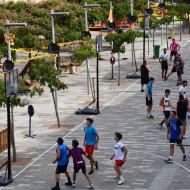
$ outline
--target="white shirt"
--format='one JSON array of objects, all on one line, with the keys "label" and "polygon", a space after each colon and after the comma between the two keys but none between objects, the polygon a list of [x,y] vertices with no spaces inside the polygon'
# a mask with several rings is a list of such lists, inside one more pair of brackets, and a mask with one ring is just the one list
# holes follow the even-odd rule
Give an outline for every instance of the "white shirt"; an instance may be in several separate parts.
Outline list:
[{"label": "white shirt", "polygon": [[118,141],[114,146],[115,154],[115,160],[123,160],[124,158],[124,153],[122,149],[124,148],[122,147],[126,147],[125,146],[122,141]]},{"label": "white shirt", "polygon": [[162,61],[167,61],[168,59],[168,54],[166,53],[167,54],[161,53],[160,58]]},{"label": "white shirt", "polygon": [[183,85],[179,87],[179,92],[182,96],[183,94],[184,99],[188,98],[187,97],[187,87],[186,86],[184,87]]},{"label": "white shirt", "polygon": [[169,108],[170,101],[169,97],[163,96],[164,100],[163,112],[164,111],[170,111],[170,106]]}]

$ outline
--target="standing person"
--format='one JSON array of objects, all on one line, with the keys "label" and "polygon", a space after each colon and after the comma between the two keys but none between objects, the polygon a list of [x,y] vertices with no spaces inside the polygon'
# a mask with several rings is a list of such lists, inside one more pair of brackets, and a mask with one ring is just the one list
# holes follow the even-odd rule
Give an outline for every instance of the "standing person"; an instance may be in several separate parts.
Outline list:
[{"label": "standing person", "polygon": [[168,65],[168,58],[167,49],[165,48],[164,47],[163,52],[160,56],[159,61],[161,65],[162,73],[162,79],[165,79],[167,77]]},{"label": "standing person", "polygon": [[149,82],[147,85],[146,90],[146,98],[147,112],[147,118],[154,119],[154,116],[151,114],[153,103],[152,93],[153,89],[154,78],[152,77],[150,77]]},{"label": "standing person", "polygon": [[144,60],[144,61],[140,68],[141,76],[141,92],[144,92],[144,89],[143,88],[145,84],[147,85],[149,81],[149,75],[150,69],[149,65],[148,65],[146,60]]},{"label": "standing person", "polygon": [[114,168],[116,172],[116,176],[113,178],[120,179],[118,183],[118,185],[122,185],[125,181],[125,180],[121,172],[121,168],[125,162],[126,161],[127,153],[128,152],[126,147],[125,146],[122,141],[122,134],[120,133],[115,133],[115,140],[116,142],[114,146],[115,153],[113,155],[110,159],[112,160],[113,158],[115,159],[115,163]]},{"label": "standing person", "polygon": [[60,180],[60,175],[61,173],[65,173],[66,176],[68,180],[68,182],[64,184],[67,186],[71,186],[72,184],[69,173],[68,174],[67,167],[69,162],[69,158],[68,156],[69,150],[66,144],[64,144],[64,140],[60,137],[57,139],[57,143],[58,145],[56,149],[56,158],[53,162],[54,165],[57,161],[57,166],[56,170],[55,175],[56,186],[51,189],[54,190],[60,190],[59,182]]},{"label": "standing person", "polygon": [[180,54],[177,54],[175,60],[176,60],[176,64],[177,76],[177,86],[182,83],[182,78],[183,72],[184,62]]},{"label": "standing person", "polygon": [[78,148],[79,142],[77,140],[73,140],[72,143],[72,147],[73,147],[69,152],[69,156],[72,156],[73,160],[74,167],[73,178],[73,182],[72,187],[75,188],[76,186],[76,181],[77,173],[78,173],[80,169],[82,172],[89,184],[89,189],[93,189],[93,184],[92,184],[90,179],[86,172],[86,167],[85,162],[83,158],[83,155],[87,157],[87,156],[83,149],[79,147]]},{"label": "standing person", "polygon": [[181,124],[182,128],[182,137],[185,138],[186,130],[186,119],[188,107],[187,101],[184,100],[184,96],[182,94],[181,96],[180,94],[179,99],[176,106],[177,116]]},{"label": "standing person", "polygon": [[170,58],[170,63],[172,60],[173,55],[175,57],[180,48],[180,45],[177,43],[176,43],[175,39],[172,39],[172,43],[170,45],[170,51],[171,49]]},{"label": "standing person", "polygon": [[99,136],[98,134],[95,126],[92,126],[93,122],[93,119],[91,118],[87,118],[86,121],[86,127],[84,129],[85,134],[84,139],[84,144],[86,151],[87,154],[90,161],[91,168],[88,174],[90,175],[94,173],[94,165],[97,170],[98,168],[98,162],[94,160],[93,155],[94,150],[97,150],[98,148]]},{"label": "standing person", "polygon": [[165,95],[161,97],[160,104],[161,108],[162,106],[163,115],[164,113],[164,118],[159,125],[161,129],[163,128],[163,124],[165,123],[167,127],[168,121],[168,120],[170,117],[170,105],[171,107],[170,103],[170,99],[169,98],[170,94],[170,90],[168,89],[165,90]]},{"label": "standing person", "polygon": [[173,162],[174,149],[174,145],[176,142],[179,146],[183,154],[183,161],[186,161],[185,149],[182,143],[182,129],[180,127],[180,122],[176,117],[176,112],[174,111],[171,112],[171,117],[168,123],[167,132],[167,139],[169,139],[170,145],[170,152],[169,157],[165,159],[166,162],[171,163]]}]

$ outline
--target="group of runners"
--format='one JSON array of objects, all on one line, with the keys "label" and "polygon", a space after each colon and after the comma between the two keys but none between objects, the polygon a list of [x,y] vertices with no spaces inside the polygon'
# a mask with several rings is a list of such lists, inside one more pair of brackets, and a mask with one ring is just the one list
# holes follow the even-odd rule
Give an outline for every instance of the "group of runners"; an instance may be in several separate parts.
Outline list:
[{"label": "group of runners", "polygon": [[[187,80],[183,80],[182,77],[184,70],[183,71],[184,66],[184,62],[179,52],[180,47],[178,43],[173,38],[170,48],[171,53],[169,58],[166,47],[163,49],[163,53],[161,53],[159,60],[161,67],[161,77],[163,81],[167,80],[172,73],[177,72],[177,86],[180,86],[178,92],[178,101],[173,105],[171,104],[170,97],[170,89],[165,89],[165,93],[160,99],[160,104],[164,117],[162,121],[158,124],[161,130],[165,124],[167,131],[167,139],[169,140],[170,146],[169,157],[164,160],[167,162],[172,163],[173,161],[174,148],[174,144],[177,143],[181,149],[183,156],[183,161],[187,160],[186,159],[185,149],[182,143],[182,139],[186,138],[186,121],[190,111],[189,106],[189,102],[187,96],[187,84],[188,84]],[[141,83],[142,85],[141,92],[145,92],[143,88],[146,83],[146,96],[147,114],[147,118],[154,119],[154,117],[151,112],[153,105],[153,85],[155,80],[153,77],[149,77],[150,68],[145,60],[143,64],[140,69],[141,71]],[[171,64],[173,60],[173,65],[172,69],[170,73],[168,73],[169,60]]]},{"label": "group of runners", "polygon": [[[59,184],[60,178],[60,174],[64,172],[68,180],[65,184],[67,186],[72,186],[72,188],[76,188],[76,181],[77,173],[81,170],[88,183],[88,188],[90,189],[94,189],[94,187],[89,176],[93,174],[94,172],[94,166],[97,171],[98,167],[98,162],[94,160],[93,155],[94,150],[98,149],[99,136],[97,130],[95,126],[93,126],[93,119],[91,118],[87,118],[86,121],[86,125],[84,128],[84,140],[83,145],[85,149],[84,151],[83,148],[79,147],[79,143],[76,139],[72,140],[72,148],[69,148],[64,142],[63,138],[59,137],[57,140],[56,157],[54,161],[53,160],[53,164],[57,163],[57,167],[55,173],[55,179],[56,185],[51,189],[54,190],[60,190],[60,186]],[[125,162],[127,157],[127,149],[123,142],[122,141],[122,134],[116,132],[114,138],[115,142],[114,149],[115,150],[113,155],[112,155],[110,159],[114,159],[115,161],[114,168],[116,172],[116,176],[112,177],[115,179],[118,179],[118,185],[122,185],[123,184],[125,180],[121,172],[121,168]],[[69,158],[72,157],[73,161],[73,176],[71,181],[70,175],[67,168],[69,163]],[[85,161],[83,157],[86,157],[90,162],[90,166],[91,166],[90,170],[87,175]]]}]

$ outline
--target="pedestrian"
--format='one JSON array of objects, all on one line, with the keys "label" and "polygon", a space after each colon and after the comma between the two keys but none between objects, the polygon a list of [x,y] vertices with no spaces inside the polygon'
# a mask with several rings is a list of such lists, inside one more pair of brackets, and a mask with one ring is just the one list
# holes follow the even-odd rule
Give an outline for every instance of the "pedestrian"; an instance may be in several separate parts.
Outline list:
[{"label": "pedestrian", "polygon": [[85,150],[88,156],[88,158],[90,161],[91,168],[88,174],[90,175],[94,173],[94,165],[97,170],[98,168],[98,162],[94,160],[93,155],[94,150],[97,150],[98,148],[99,136],[97,132],[97,130],[95,126],[92,126],[93,122],[93,119],[91,118],[87,118],[86,121],[86,125],[84,129],[85,136],[84,137],[84,144]]},{"label": "pedestrian", "polygon": [[164,80],[167,80],[173,73],[177,72],[177,68],[175,59],[174,58],[172,70],[170,72],[165,78]]},{"label": "pedestrian", "polygon": [[152,77],[150,77],[149,82],[147,85],[146,90],[146,98],[147,112],[147,118],[154,119],[154,117],[151,113],[153,104],[153,100],[152,96],[153,92],[152,94],[153,88],[154,78]]},{"label": "pedestrian", "polygon": [[183,71],[184,66],[184,62],[180,54],[177,53],[176,58],[174,60],[176,61],[176,65],[177,77],[177,86],[181,84],[182,82],[182,76],[184,72]]},{"label": "pedestrian", "polygon": [[160,127],[161,130],[163,128],[163,124],[165,123],[167,127],[168,121],[168,120],[170,117],[170,106],[171,106],[169,97],[170,95],[170,89],[166,89],[165,91],[165,95],[161,97],[160,104],[161,108],[162,106],[163,115],[164,113],[164,118],[159,125]]},{"label": "pedestrian", "polygon": [[165,80],[166,76],[167,78],[168,64],[168,58],[167,49],[165,48],[164,47],[163,52],[160,56],[159,61],[161,65],[162,73],[161,75],[163,80]]},{"label": "pedestrian", "polygon": [[119,179],[118,184],[118,185],[122,185],[125,181],[125,180],[121,172],[121,168],[125,162],[126,160],[128,151],[125,145],[123,144],[122,139],[122,134],[116,132],[115,135],[115,140],[116,142],[114,146],[114,153],[112,157],[110,158],[112,161],[114,157],[115,161],[114,168],[116,172],[116,176],[113,178],[118,179]]},{"label": "pedestrian", "polygon": [[75,188],[76,186],[76,181],[77,173],[78,173],[80,169],[82,172],[89,184],[89,189],[93,189],[93,184],[92,184],[90,179],[86,172],[86,167],[85,162],[83,158],[83,155],[87,157],[87,155],[82,148],[78,147],[79,146],[79,142],[77,140],[73,140],[72,143],[72,147],[73,147],[69,152],[69,156],[72,156],[73,160],[74,167],[73,178],[73,182],[72,187]]},{"label": "pedestrian", "polygon": [[180,45],[177,43],[176,43],[175,39],[172,39],[172,43],[170,45],[170,51],[171,49],[170,58],[170,62],[172,62],[172,57],[174,56],[175,57],[177,53],[180,49]]},{"label": "pedestrian", "polygon": [[67,167],[69,162],[69,158],[68,156],[69,150],[66,144],[64,144],[64,140],[60,137],[57,139],[57,143],[58,145],[56,149],[56,158],[53,162],[53,164],[57,163],[57,167],[56,169],[55,176],[56,186],[51,189],[54,190],[60,190],[59,182],[60,180],[60,175],[61,173],[65,173],[66,176],[68,180],[68,182],[64,184],[67,186],[71,186],[72,184],[69,173],[68,174]]},{"label": "pedestrian", "polygon": [[144,61],[140,68],[141,76],[141,92],[144,92],[144,85],[147,85],[149,81],[149,75],[150,69],[149,65],[148,65],[146,60],[144,60]]},{"label": "pedestrian", "polygon": [[188,108],[188,104],[186,100],[185,100],[183,95],[179,95],[179,99],[176,106],[177,117],[179,120],[181,124],[182,128],[182,137],[185,138],[186,138],[186,119]]},{"label": "pedestrian", "polygon": [[177,112],[173,111],[171,112],[171,116],[168,123],[167,132],[167,139],[169,139],[170,145],[170,150],[169,157],[164,160],[169,163],[173,163],[174,147],[174,146],[176,142],[179,146],[183,154],[183,161],[186,161],[186,158],[185,149],[182,143],[182,130],[180,126],[181,125],[179,120],[176,117],[176,113]]}]

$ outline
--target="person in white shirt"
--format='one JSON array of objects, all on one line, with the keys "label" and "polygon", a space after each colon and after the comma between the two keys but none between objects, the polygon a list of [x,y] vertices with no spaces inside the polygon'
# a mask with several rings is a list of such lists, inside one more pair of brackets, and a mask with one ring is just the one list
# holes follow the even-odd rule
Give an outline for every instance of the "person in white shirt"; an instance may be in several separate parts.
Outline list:
[{"label": "person in white shirt", "polygon": [[161,76],[162,74],[162,78],[164,81],[167,75],[168,69],[168,59],[169,57],[167,53],[167,49],[165,47],[163,50],[163,54],[162,52],[159,59],[159,61],[161,65],[162,72]]},{"label": "person in white shirt", "polygon": [[128,153],[127,149],[121,140],[122,140],[122,134],[120,133],[115,133],[115,140],[116,142],[114,146],[114,152],[115,152],[111,158],[110,157],[111,161],[114,157],[115,161],[115,163],[114,168],[116,172],[116,176],[113,178],[120,179],[118,183],[118,185],[122,185],[123,184],[125,180],[121,172],[121,168],[125,162],[126,161],[127,153]]}]

